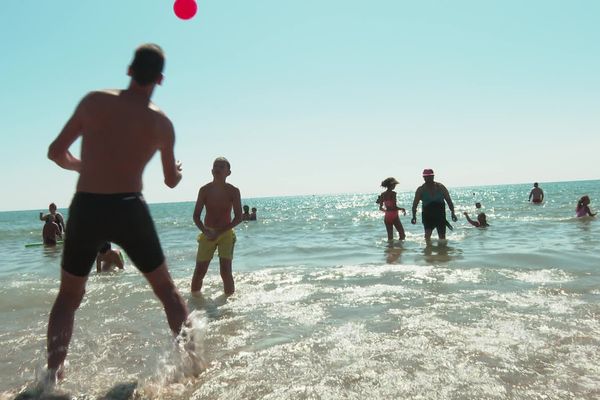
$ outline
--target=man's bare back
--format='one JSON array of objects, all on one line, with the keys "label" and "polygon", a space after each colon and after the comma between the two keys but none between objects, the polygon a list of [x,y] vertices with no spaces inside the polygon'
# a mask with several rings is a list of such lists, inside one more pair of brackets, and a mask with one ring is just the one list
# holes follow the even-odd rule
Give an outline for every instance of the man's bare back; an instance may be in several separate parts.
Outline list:
[{"label": "man's bare back", "polygon": [[[75,112],[63,129],[65,141],[78,134],[82,135],[80,175],[77,187],[78,191],[94,193],[117,193],[138,192],[142,191],[142,174],[145,166],[157,150],[168,150],[162,153],[163,165],[174,165],[173,147],[174,135],[173,126],[167,117],[146,97],[128,90],[108,90],[89,93],[80,103]],[[165,172],[165,180],[167,181],[168,168]],[[177,175],[171,166],[172,174]],[[55,142],[57,147],[63,144]]]}]

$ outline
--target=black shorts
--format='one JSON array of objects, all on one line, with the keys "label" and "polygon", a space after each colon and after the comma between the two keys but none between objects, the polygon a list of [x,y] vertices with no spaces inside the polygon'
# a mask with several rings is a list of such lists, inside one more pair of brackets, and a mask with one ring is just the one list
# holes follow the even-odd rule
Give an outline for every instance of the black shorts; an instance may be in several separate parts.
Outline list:
[{"label": "black shorts", "polygon": [[445,235],[446,229],[446,221],[445,204],[442,202],[433,202],[423,207],[422,214],[422,221],[425,229],[430,230],[437,229],[438,234]]},{"label": "black shorts", "polygon": [[67,223],[62,264],[64,270],[74,275],[83,277],[89,274],[99,250],[106,241],[113,242],[120,246],[140,271],[144,273],[152,272],[164,262],[164,255],[147,205],[141,193],[96,194],[92,193],[76,192],[69,209],[69,217]]}]

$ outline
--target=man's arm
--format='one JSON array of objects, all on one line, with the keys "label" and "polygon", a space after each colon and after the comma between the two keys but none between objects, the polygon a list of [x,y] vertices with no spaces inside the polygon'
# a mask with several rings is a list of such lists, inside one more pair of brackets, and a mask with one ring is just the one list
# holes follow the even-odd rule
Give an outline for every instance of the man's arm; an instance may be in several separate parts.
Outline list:
[{"label": "man's arm", "polygon": [[85,105],[91,95],[87,95],[78,105],[74,113],[65,125],[55,140],[50,144],[48,151],[48,158],[64,169],[80,172],[81,170],[81,160],[71,154],[69,148],[76,139],[82,134],[83,128],[83,116]]},{"label": "man's arm", "polygon": [[533,195],[533,190],[531,190],[529,196],[528,201],[531,201],[531,199]]},{"label": "man's arm", "polygon": [[421,197],[422,187],[419,187],[416,191],[412,206],[412,216],[411,223],[415,224],[416,222],[416,217],[417,207],[420,201],[421,201]]},{"label": "man's arm", "polygon": [[168,119],[166,119],[165,126],[165,131],[162,137],[163,139],[160,148],[164,179],[165,184],[171,188],[175,188],[182,178],[181,170],[182,170],[180,161],[175,161],[174,150],[175,137],[173,125]]},{"label": "man's arm", "polygon": [[97,273],[100,273],[101,271],[101,263],[100,256],[97,256],[96,261],[96,269]]},{"label": "man's arm", "polygon": [[454,211],[454,206],[448,191],[443,184],[439,184],[442,190],[443,195],[446,202],[451,212],[451,216],[452,220],[456,222],[457,218]]}]

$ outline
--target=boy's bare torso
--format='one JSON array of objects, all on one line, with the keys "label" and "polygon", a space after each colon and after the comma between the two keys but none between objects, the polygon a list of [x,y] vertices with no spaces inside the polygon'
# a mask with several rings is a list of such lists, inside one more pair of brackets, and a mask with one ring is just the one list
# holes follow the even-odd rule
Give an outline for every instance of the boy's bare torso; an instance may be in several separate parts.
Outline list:
[{"label": "boy's bare torso", "polygon": [[160,148],[165,130],[172,129],[169,121],[156,106],[147,100],[126,91],[113,90],[90,93],[81,103],[79,109],[82,127],[81,157],[82,163],[79,180],[77,186],[77,191],[96,193],[113,193],[140,192],[142,188],[142,174],[145,167],[156,151]]},{"label": "boy's bare torso", "polygon": [[201,196],[206,209],[204,223],[207,228],[220,229],[231,223],[231,216],[236,190],[233,185],[226,183],[223,185],[212,182],[201,188]]}]

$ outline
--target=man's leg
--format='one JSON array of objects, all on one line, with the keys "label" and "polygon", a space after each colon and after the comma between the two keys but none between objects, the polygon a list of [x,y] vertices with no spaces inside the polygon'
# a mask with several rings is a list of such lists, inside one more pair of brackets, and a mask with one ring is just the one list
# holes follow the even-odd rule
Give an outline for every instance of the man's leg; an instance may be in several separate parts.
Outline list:
[{"label": "man's leg", "polygon": [[220,258],[220,274],[223,281],[224,289],[224,293],[227,295],[232,295],[235,290],[234,281],[232,273],[232,259]]},{"label": "man's leg", "polygon": [[208,261],[197,261],[196,264],[194,273],[192,279],[191,285],[191,289],[192,293],[200,292],[201,288],[202,288],[203,280],[208,270],[209,264],[210,264],[210,260]]},{"label": "man's leg", "polygon": [[424,232],[424,236],[426,241],[430,241],[432,235],[433,229],[425,229]]},{"label": "man's leg", "polygon": [[168,323],[173,333],[176,335],[180,332],[181,328],[189,313],[186,305],[183,299],[178,292],[170,275],[167,268],[166,262],[163,262],[158,268],[151,272],[143,274],[150,284],[155,294],[162,303],[167,317]]},{"label": "man's leg", "polygon": [[61,283],[59,292],[50,313],[47,334],[47,345],[48,367],[49,371],[54,374],[59,371],[63,364],[66,357],[73,330],[75,312],[79,307],[84,295],[87,278],[74,275],[61,269]]}]

